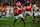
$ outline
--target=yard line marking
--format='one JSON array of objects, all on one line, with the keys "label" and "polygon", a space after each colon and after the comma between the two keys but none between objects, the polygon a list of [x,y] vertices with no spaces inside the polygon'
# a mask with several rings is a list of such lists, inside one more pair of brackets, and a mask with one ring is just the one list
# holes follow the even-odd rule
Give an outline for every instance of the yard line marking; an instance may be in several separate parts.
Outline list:
[{"label": "yard line marking", "polygon": [[0,20],[7,20],[9,19],[0,18]]}]

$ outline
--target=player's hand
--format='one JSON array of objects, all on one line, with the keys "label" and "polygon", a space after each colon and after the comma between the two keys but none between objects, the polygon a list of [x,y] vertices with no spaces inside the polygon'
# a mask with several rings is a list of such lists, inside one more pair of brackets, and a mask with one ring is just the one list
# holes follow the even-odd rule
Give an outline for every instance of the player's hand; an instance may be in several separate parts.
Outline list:
[{"label": "player's hand", "polygon": [[32,14],[32,11],[31,12]]},{"label": "player's hand", "polygon": [[24,17],[23,18],[24,20]]},{"label": "player's hand", "polygon": [[35,12],[37,11],[35,10],[34,10]]}]

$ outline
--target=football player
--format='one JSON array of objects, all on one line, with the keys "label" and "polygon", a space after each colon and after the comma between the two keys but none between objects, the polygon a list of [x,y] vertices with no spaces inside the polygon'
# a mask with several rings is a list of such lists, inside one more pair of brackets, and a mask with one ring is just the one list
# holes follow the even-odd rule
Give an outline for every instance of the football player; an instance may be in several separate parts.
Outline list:
[{"label": "football player", "polygon": [[15,12],[16,12],[15,16],[16,14],[16,18],[13,24],[12,25],[16,24],[15,23],[18,19],[20,17],[24,24],[26,26],[25,22],[23,18],[22,9],[22,5],[20,5],[19,8],[17,8]]},{"label": "football player", "polygon": [[6,15],[5,14],[5,10],[4,6],[2,7],[1,8],[2,16]]},{"label": "football player", "polygon": [[28,4],[30,3],[28,3],[25,9],[25,14],[24,15],[25,17],[27,13],[28,14],[32,17],[32,21],[35,22],[34,20],[33,13],[33,7]]}]

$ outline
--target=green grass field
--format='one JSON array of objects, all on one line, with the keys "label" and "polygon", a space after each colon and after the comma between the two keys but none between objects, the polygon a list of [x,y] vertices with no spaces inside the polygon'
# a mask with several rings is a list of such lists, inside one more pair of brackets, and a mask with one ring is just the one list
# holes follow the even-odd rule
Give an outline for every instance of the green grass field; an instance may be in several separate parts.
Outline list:
[{"label": "green grass field", "polygon": [[[5,18],[5,17],[2,19],[8,19],[6,20],[1,20],[1,17],[0,20],[0,27],[25,27],[23,22],[19,22],[21,21],[20,17],[15,24],[16,25],[10,25],[14,22],[15,18],[16,17]],[[32,18],[31,17],[27,17],[27,20],[24,19],[26,23],[26,27],[40,27],[40,21],[39,23],[37,22],[39,18],[36,17],[35,19],[36,23],[31,22]]]}]

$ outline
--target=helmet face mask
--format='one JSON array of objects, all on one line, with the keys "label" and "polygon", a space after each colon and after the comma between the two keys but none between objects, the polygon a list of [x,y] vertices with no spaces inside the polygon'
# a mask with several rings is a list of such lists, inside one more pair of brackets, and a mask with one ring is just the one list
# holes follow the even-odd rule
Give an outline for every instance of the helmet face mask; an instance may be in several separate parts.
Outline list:
[{"label": "helmet face mask", "polygon": [[27,3],[27,6],[29,6],[29,3]]},{"label": "helmet face mask", "polygon": [[26,2],[29,3],[29,1]]}]

